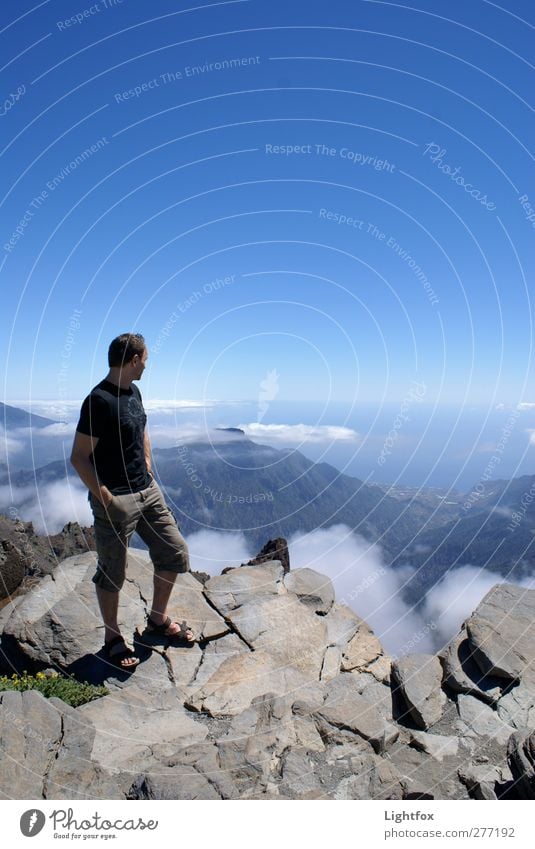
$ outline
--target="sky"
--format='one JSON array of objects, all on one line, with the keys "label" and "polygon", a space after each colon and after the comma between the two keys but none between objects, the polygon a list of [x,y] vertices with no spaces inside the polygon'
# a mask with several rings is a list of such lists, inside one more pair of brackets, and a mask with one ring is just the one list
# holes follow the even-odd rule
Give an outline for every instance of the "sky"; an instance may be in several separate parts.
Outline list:
[{"label": "sky", "polygon": [[144,333],[150,354],[142,388],[145,398],[227,403],[263,400],[319,405],[332,402],[355,410],[367,405],[400,404],[413,382],[425,383],[427,404],[493,410],[497,404],[515,405],[535,398],[531,366],[533,251],[535,188],[533,184],[533,8],[529,2],[425,2],[418,6],[372,0],[322,3],[245,0],[194,5],[180,2],[20,2],[2,3],[3,106],[0,117],[2,169],[2,246],[1,253],[3,400],[80,399],[104,376],[108,341],[126,329]]}]

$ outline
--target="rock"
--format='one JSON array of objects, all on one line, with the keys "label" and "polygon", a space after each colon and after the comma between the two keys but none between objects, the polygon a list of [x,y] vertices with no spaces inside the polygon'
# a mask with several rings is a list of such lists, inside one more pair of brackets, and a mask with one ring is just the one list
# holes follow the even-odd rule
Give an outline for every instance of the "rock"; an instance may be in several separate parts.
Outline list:
[{"label": "rock", "polygon": [[441,762],[445,757],[458,755],[459,741],[457,736],[444,736],[439,734],[435,734],[414,730],[410,731],[411,744],[416,748],[429,754],[437,760]]},{"label": "rock", "polygon": [[342,649],[338,646],[328,646],[325,653],[321,670],[320,677],[321,680],[330,680],[336,677],[340,673],[342,657]]},{"label": "rock", "polygon": [[392,664],[392,676],[406,706],[407,715],[421,728],[426,729],[435,724],[441,717],[446,700],[446,696],[440,688],[442,677],[442,667],[437,656],[425,654],[413,654],[394,660]]},{"label": "rock", "polygon": [[22,692],[10,691],[0,693],[0,796],[6,799],[73,799],[90,797],[103,799],[124,798],[110,775],[91,762],[90,753],[95,731],[91,724],[81,725],[74,710],[57,698],[45,699],[36,689]]},{"label": "rock", "polygon": [[8,691],[0,693],[0,797],[6,799],[32,799],[43,798],[43,782],[60,742],[62,735],[62,717],[58,710],[38,692],[29,690],[24,692]]},{"label": "rock", "polygon": [[287,541],[283,538],[277,538],[267,542],[256,557],[248,562],[246,565],[257,565],[276,560],[280,562],[285,574],[290,571],[290,561]]},{"label": "rock", "polygon": [[[154,573],[147,552],[130,549],[126,584],[121,594],[119,616],[124,635],[132,640],[141,662],[131,676],[101,660],[102,624],[92,580],[96,557],[91,551],[68,559],[1,610],[2,647],[6,657],[53,672],[59,665],[79,680],[105,681],[110,694],[73,710],[58,699],[45,700],[37,691],[0,693],[0,796],[25,799],[423,799],[486,799],[533,798],[535,681],[531,662],[523,662],[530,647],[530,623],[535,621],[535,597],[516,587],[489,593],[442,655],[413,655],[391,662],[369,625],[346,606],[336,603],[329,580],[309,568],[289,572],[266,550],[260,563],[233,568],[202,582],[189,573],[178,576],[168,613],[176,620],[186,619],[198,634],[194,645],[184,645],[143,633]],[[455,701],[442,690],[442,662],[446,692],[455,691]],[[65,537],[77,537],[72,527]]]},{"label": "rock", "polygon": [[497,800],[497,796],[494,788],[497,782],[502,780],[501,770],[494,766],[490,765],[476,765],[470,764],[457,770],[460,779],[466,786],[471,797],[475,799],[492,800]]},{"label": "rock", "polygon": [[390,684],[391,680],[391,671],[392,659],[389,657],[381,654],[376,660],[371,662],[365,667],[365,671],[373,676],[379,683]]},{"label": "rock", "polygon": [[392,694],[390,686],[380,683],[371,675],[364,673],[358,677],[356,682],[358,690],[365,700],[375,706],[385,721],[390,723],[393,721],[392,702]]},{"label": "rock", "polygon": [[221,799],[220,795],[211,783],[208,778],[197,772],[193,765],[187,768],[183,767],[179,770],[163,770],[154,775],[150,774],[141,774],[133,782],[127,794],[127,800],[187,800],[200,799],[204,800]]},{"label": "rock", "polygon": [[128,776],[102,769],[99,765],[91,760],[91,753],[96,731],[90,724],[81,724],[77,712],[58,699],[49,699],[62,713],[63,735],[45,778],[43,793],[45,799],[124,799],[129,780]]},{"label": "rock", "polygon": [[512,733],[507,745],[507,760],[512,773],[516,789],[522,799],[535,799],[535,731],[531,730],[527,732],[516,731]]},{"label": "rock", "polygon": [[196,645],[193,649],[189,647],[179,648],[169,646],[167,653],[173,668],[175,681],[178,686],[187,684],[186,694],[190,694],[201,687],[210,679],[225,660],[238,654],[250,653],[249,646],[235,634],[229,634],[209,643],[203,651]]},{"label": "rock", "polygon": [[22,552],[9,540],[0,540],[0,599],[8,597],[19,587],[25,575],[28,561]]},{"label": "rock", "polygon": [[474,659],[473,652],[466,628],[463,628],[441,653],[444,669],[444,682],[453,690],[458,693],[468,693],[478,697],[489,704],[493,704],[501,697],[504,680],[493,676],[484,675]]},{"label": "rock", "polygon": [[[270,692],[252,700],[250,707],[234,718],[228,731],[218,742],[219,760],[221,768],[231,776],[233,781],[240,789],[240,796],[266,791],[272,779],[284,770],[282,757],[292,750],[302,752],[314,751],[319,752],[324,751],[324,745],[311,720],[292,716],[291,701],[287,696],[279,697]],[[295,784],[294,792],[301,793],[317,788],[317,784],[302,781]],[[286,791],[291,791],[296,776],[292,773],[290,783],[286,782]]]},{"label": "rock", "polygon": [[383,649],[381,644],[377,637],[371,633],[358,631],[349,642],[343,652],[341,668],[345,671],[355,670],[360,671],[365,670],[369,665],[383,654]]},{"label": "rock", "polygon": [[465,762],[465,756],[459,755],[448,758],[447,767],[441,762],[424,752],[409,746],[396,743],[389,752],[389,760],[397,770],[404,787],[404,798],[463,799],[468,799],[469,795],[465,786],[458,777],[457,771]]},{"label": "rock", "polygon": [[[182,573],[177,576],[168,607],[168,614],[175,621],[180,622],[184,620],[195,630],[197,639],[211,639],[222,636],[231,630],[224,619],[206,600],[203,585],[190,573]],[[138,605],[137,627],[140,632],[144,630],[146,623],[145,616],[147,611],[146,607],[152,599],[153,567],[147,552],[131,549],[129,553],[128,566],[128,580],[133,584],[139,600]]]},{"label": "rock", "polygon": [[283,759],[282,774],[282,781],[279,790],[286,793],[292,798],[301,797],[305,794],[316,793],[321,794],[322,790],[320,783],[314,772],[314,763],[306,754],[290,750],[285,755]]},{"label": "rock", "polygon": [[212,716],[225,716],[239,714],[249,706],[254,698],[269,692],[280,695],[293,692],[299,693],[299,688],[308,684],[310,679],[294,668],[281,665],[280,661],[262,648],[253,652],[237,654],[225,659],[218,668],[204,684],[186,697],[185,705],[191,709],[205,712]]},{"label": "rock", "polygon": [[457,726],[461,733],[481,737],[492,737],[499,743],[505,745],[510,735],[514,729],[505,723],[491,707],[478,699],[468,694],[459,694],[457,704],[460,721]]},{"label": "rock", "polygon": [[117,694],[106,696],[83,705],[76,710],[80,721],[88,722],[95,728],[96,732],[90,756],[92,761],[109,770],[120,769],[132,760],[136,762],[148,755],[152,758],[172,755],[179,748],[205,740],[207,733],[206,727],[194,719],[184,708],[173,689],[157,693],[149,693],[134,684]]},{"label": "rock", "polygon": [[[2,640],[3,649],[9,651],[9,641],[16,644],[18,649],[27,660],[42,666],[67,666],[87,653],[97,653],[102,646],[102,626],[95,593],[90,578],[95,569],[95,554],[89,553],[65,560],[57,566],[53,577],[47,574],[32,591],[23,596],[13,613],[4,625]],[[119,621],[123,627],[135,620],[138,611],[132,594],[122,591],[119,610]]]},{"label": "rock", "polygon": [[[322,737],[327,736],[332,740],[345,740],[349,734],[357,735],[368,741],[377,753],[381,753],[398,738],[399,732],[395,726],[385,721],[376,707],[358,692],[352,675],[342,674],[325,684],[325,702],[314,711],[313,715],[317,721]],[[341,729],[342,734],[336,732]]]},{"label": "rock", "polygon": [[466,623],[466,628],[476,663],[485,675],[491,675],[510,681],[517,681],[528,673],[533,679],[535,671],[535,622],[533,618],[533,612],[535,605],[535,591],[510,584],[505,583],[494,586],[485,596]]},{"label": "rock", "polygon": [[[83,528],[76,522],[69,522],[60,533],[46,536],[40,536],[35,533],[31,522],[23,522],[18,519],[12,520],[0,514],[0,547],[3,542],[7,542],[20,554],[24,567],[24,573],[22,577],[27,576],[50,574],[61,560],[95,549],[94,528]],[[21,586],[22,592],[30,588],[31,584]],[[33,485],[33,471],[28,473],[32,479]],[[1,595],[1,581],[0,583],[0,599]],[[0,563],[2,558],[0,553]],[[0,574],[2,569],[0,564]]]},{"label": "rock", "polygon": [[233,569],[227,573],[211,577],[205,584],[204,591],[210,602],[222,616],[226,616],[232,611],[250,601],[257,601],[264,597],[278,596],[287,592],[286,588],[283,582],[283,569],[279,561],[271,561],[259,566],[244,566]]},{"label": "rock", "polygon": [[[91,552],[62,561],[51,576],[44,576],[38,586],[25,595],[4,624],[2,646],[9,658],[10,645],[15,644],[23,657],[39,666],[58,666],[66,669],[86,656],[89,662],[84,665],[84,675],[91,675],[92,666],[115,675],[111,666],[104,670],[101,661],[92,657],[103,648],[103,627],[92,579],[95,569],[96,555]],[[153,569],[147,552],[129,550],[127,578],[120,595],[119,606],[119,625],[127,638],[136,632],[143,633],[146,625],[147,604],[152,598]],[[207,602],[203,595],[203,586],[188,573],[178,575],[168,610],[173,619],[187,619],[199,636],[210,638],[228,633],[230,629],[224,620]],[[157,648],[162,643],[158,638],[154,639],[149,635],[146,639]]]},{"label": "rock", "polygon": [[365,800],[370,799],[391,800],[403,798],[403,788],[401,777],[394,765],[375,754],[371,753],[351,756],[351,767],[355,774],[345,778],[338,784],[334,794],[334,799],[353,800]]},{"label": "rock", "polygon": [[532,729],[535,725],[535,686],[529,681],[523,680],[503,695],[497,703],[496,708],[499,717],[506,723],[516,729]]},{"label": "rock", "polygon": [[327,628],[327,641],[329,646],[337,646],[344,648],[359,629],[369,632],[371,631],[365,622],[346,605],[334,602],[328,613],[323,619]]},{"label": "rock", "polygon": [[281,664],[301,670],[307,675],[318,680],[322,668],[326,639],[326,628],[322,618],[317,616],[297,600],[295,595],[290,593],[245,603],[227,614],[227,619],[245,642],[255,651],[262,648]]},{"label": "rock", "polygon": [[309,568],[301,568],[288,573],[284,579],[284,583],[288,591],[295,593],[301,602],[307,605],[316,613],[327,613],[331,608],[334,602],[335,596],[333,585],[329,578]]}]

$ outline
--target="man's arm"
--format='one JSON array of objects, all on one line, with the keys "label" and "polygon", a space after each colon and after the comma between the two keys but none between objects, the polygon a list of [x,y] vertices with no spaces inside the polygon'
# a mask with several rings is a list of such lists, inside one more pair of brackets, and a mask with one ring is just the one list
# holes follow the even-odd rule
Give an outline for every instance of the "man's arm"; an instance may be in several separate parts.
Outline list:
[{"label": "man's arm", "polygon": [[76,431],[70,459],[71,463],[77,472],[83,482],[97,499],[107,508],[113,498],[112,494],[105,485],[100,485],[93,466],[89,458],[98,443],[99,439]]},{"label": "man's arm", "polygon": [[144,433],[144,453],[146,464],[147,470],[153,479],[154,477],[152,470],[152,465],[151,446],[148,434],[147,428],[145,428]]}]

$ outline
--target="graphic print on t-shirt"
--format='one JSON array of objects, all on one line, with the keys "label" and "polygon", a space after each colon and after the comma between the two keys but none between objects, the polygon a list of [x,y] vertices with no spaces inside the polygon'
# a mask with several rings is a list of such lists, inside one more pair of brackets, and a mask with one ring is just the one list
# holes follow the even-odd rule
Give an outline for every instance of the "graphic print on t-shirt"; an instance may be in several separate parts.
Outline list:
[{"label": "graphic print on t-shirt", "polygon": [[144,431],[147,419],[143,406],[139,389],[133,386],[126,390],[105,379],[95,387],[83,403],[78,428],[79,432],[99,437],[91,458],[99,480],[107,486],[114,495],[138,491],[148,486],[150,482],[144,454]]},{"label": "graphic print on t-shirt", "polygon": [[146,420],[146,415],[142,405],[136,395],[132,395],[128,400],[127,404],[123,403],[121,406],[121,430],[124,428],[130,429],[132,440],[143,440],[144,431]]}]

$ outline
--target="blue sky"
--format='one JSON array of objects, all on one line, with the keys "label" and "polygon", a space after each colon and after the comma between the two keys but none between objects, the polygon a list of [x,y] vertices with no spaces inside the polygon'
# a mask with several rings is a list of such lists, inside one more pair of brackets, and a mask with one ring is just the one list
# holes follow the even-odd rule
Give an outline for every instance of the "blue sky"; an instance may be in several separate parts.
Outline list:
[{"label": "blue sky", "polygon": [[515,0],[504,8],[484,0],[420,3],[421,9],[388,2],[236,2],[201,4],[166,2],[23,2],[2,3],[3,108],[0,119],[2,159],[2,358],[4,399],[79,399],[105,374],[108,340],[127,329],[144,332],[151,352],[142,388],[145,398],[255,400],[266,374],[276,373],[278,401],[399,404],[414,380],[426,383],[428,404],[493,406],[533,400],[532,346],[533,226],[529,204],[535,209],[533,153],[533,7]]}]

